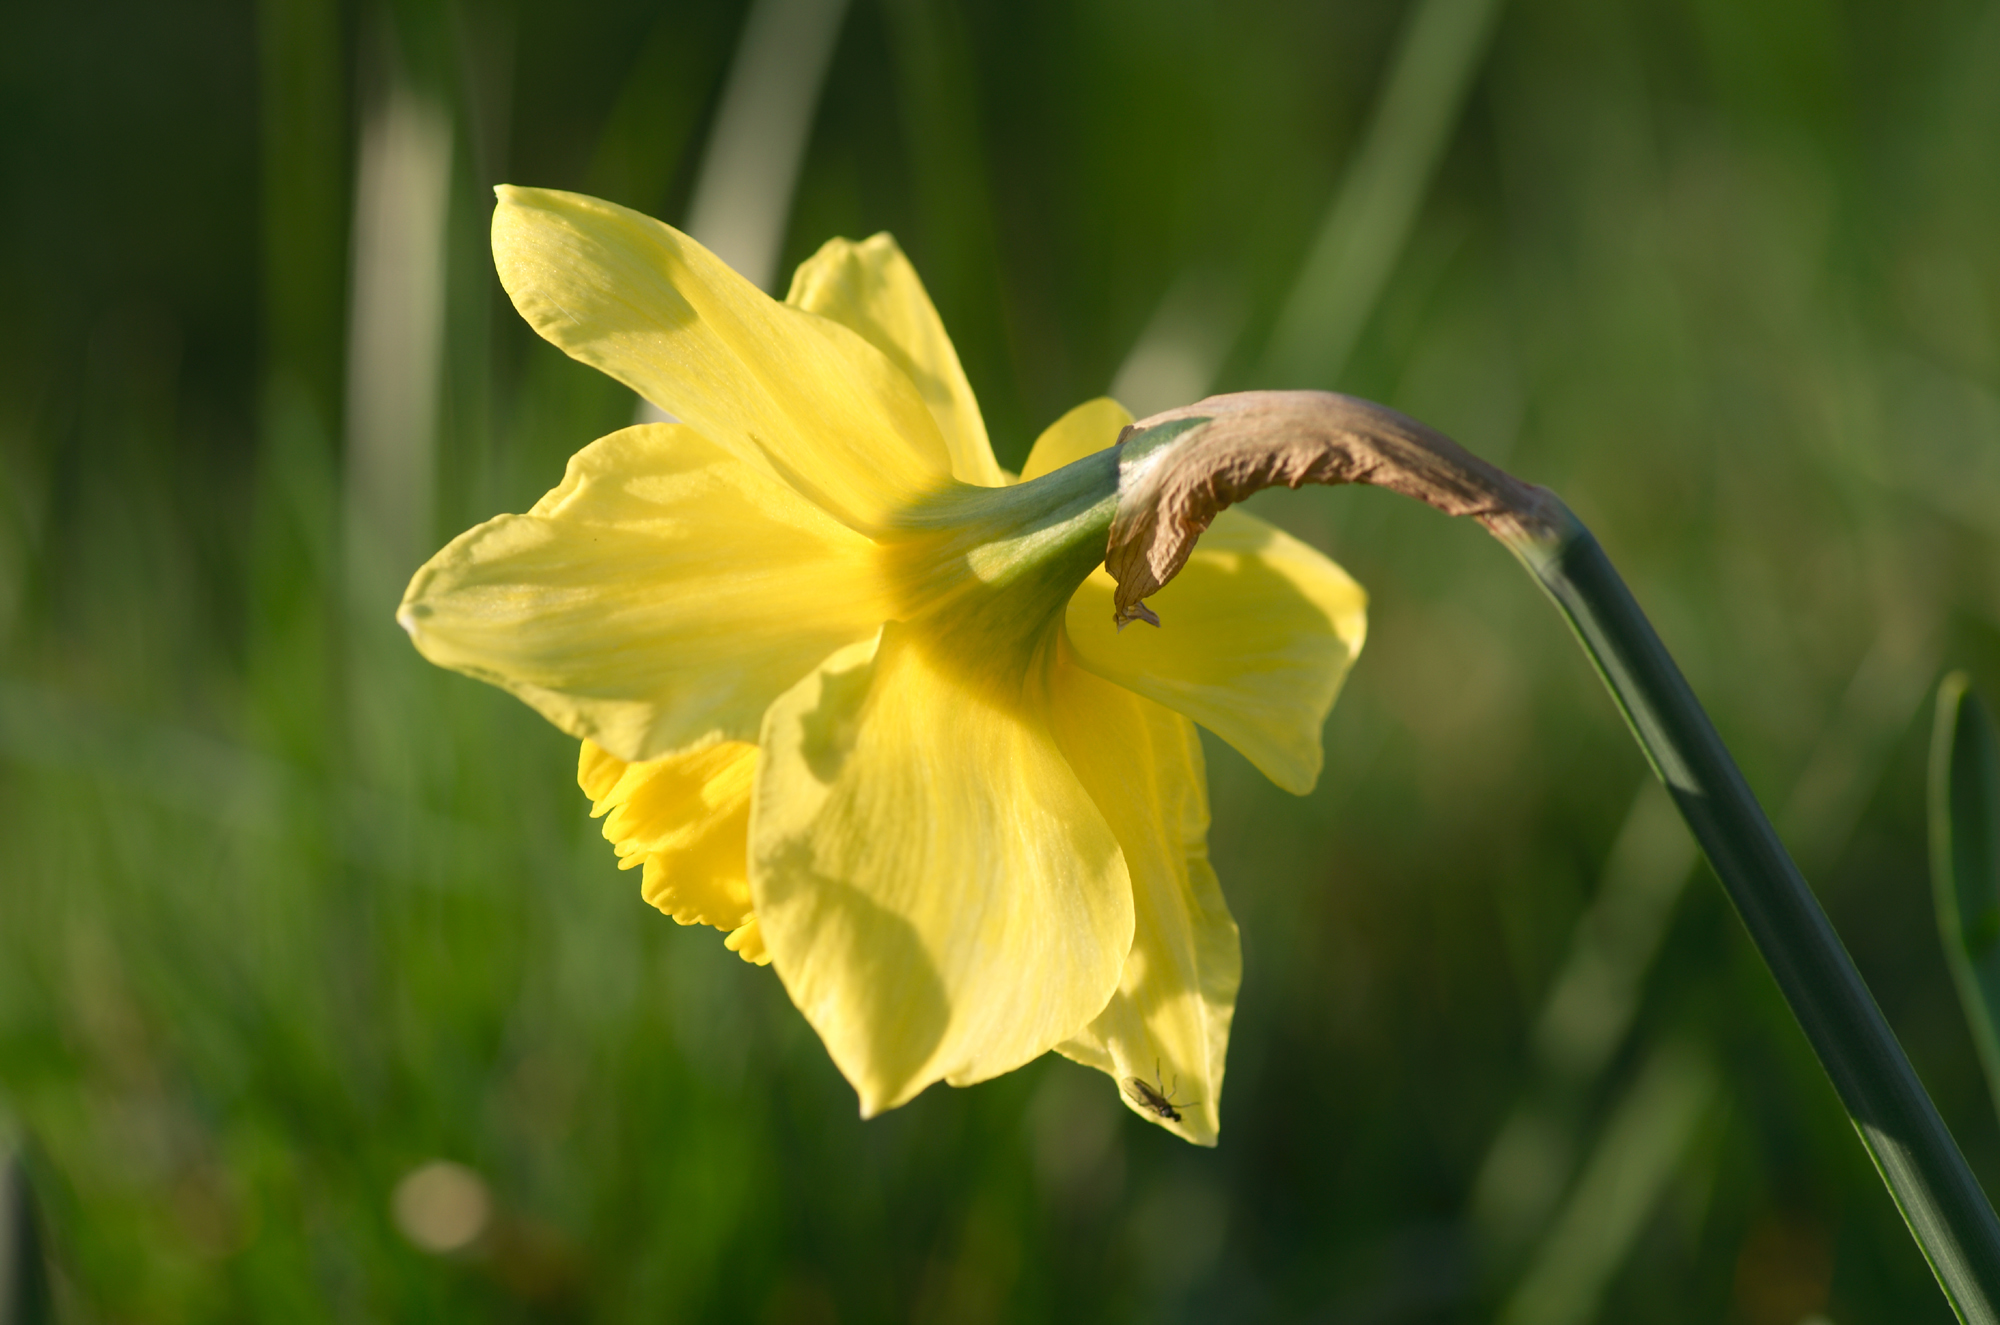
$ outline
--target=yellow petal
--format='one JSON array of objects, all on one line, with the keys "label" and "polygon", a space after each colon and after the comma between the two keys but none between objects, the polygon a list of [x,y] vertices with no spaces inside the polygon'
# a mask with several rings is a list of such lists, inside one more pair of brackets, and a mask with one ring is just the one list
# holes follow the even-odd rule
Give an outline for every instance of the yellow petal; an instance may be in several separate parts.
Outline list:
[{"label": "yellow petal", "polygon": [[739,457],[788,482],[842,522],[861,530],[877,530],[895,512],[948,478],[951,464],[935,422],[906,375],[866,341],[834,322],[773,301],[688,237],[639,213],[581,195],[501,186],[491,235],[500,278],[520,313],[546,338],[576,358],[608,373]]},{"label": "yellow petal", "polygon": [[1130,412],[1110,397],[1099,397],[1074,407],[1046,429],[1035,442],[1021,475],[1023,483],[1037,478],[1114,444],[1123,428],[1134,421]]},{"label": "yellow petal", "polygon": [[417,572],[398,615],[425,658],[507,688],[573,736],[595,742],[620,759],[645,760],[723,739],[755,739],[765,707],[840,645],[869,637],[889,612],[870,542],[828,518],[786,485],[759,473],[684,425],[645,425],[602,438],[573,457],[563,482],[525,515],[499,517],[461,535]]},{"label": "yellow petal", "polygon": [[1036,682],[1011,695],[969,684],[932,659],[922,632],[891,622],[878,640],[844,649],[772,706],[766,725],[751,833],[751,887],[760,926],[787,990],[860,1096],[864,1116],[901,1104],[938,1079],[966,1085],[1012,1069],[1040,1055],[1093,1019],[1117,988],[1133,933],[1132,895],[1126,868],[1111,831],[1055,745]]},{"label": "yellow petal", "polygon": [[749,920],[729,934],[724,941],[725,948],[738,953],[744,960],[760,966],[770,964],[771,957],[762,937],[761,927],[754,914]]},{"label": "yellow petal", "polygon": [[732,741],[684,755],[639,763],[615,761],[587,741],[580,759],[579,782],[585,781],[584,764],[618,762],[616,781],[593,800],[592,817],[603,817],[602,835],[614,846],[622,868],[644,867],[644,899],[683,924],[700,923],[731,931],[745,923],[751,912],[746,863],[748,814],[757,758],[755,745]]},{"label": "yellow petal", "polygon": [[989,487],[1006,485],[1007,479],[995,460],[978,405],[951,341],[915,269],[886,231],[860,243],[834,238],[797,269],[786,302],[836,321],[874,345],[910,378],[937,423],[950,457],[953,475],[963,482]]},{"label": "yellow petal", "polygon": [[603,800],[617,784],[629,766],[629,762],[615,757],[593,742],[586,740],[580,746],[578,777],[579,786],[594,803]]},{"label": "yellow petal", "polygon": [[[1113,579],[1099,568],[1075,594],[1067,610],[1067,626],[1080,666],[1193,718],[1226,740],[1283,789],[1302,795],[1312,789],[1323,763],[1320,729],[1365,638],[1366,594],[1336,563],[1264,522],[1233,508],[1219,514],[1176,579],[1148,601],[1164,624],[1117,629],[1113,619]],[[1039,437],[1022,472],[1025,482],[1114,444],[1131,414],[1106,397],[1073,408]]]},{"label": "yellow petal", "polygon": [[746,863],[747,832],[758,747],[733,741],[688,754],[640,763],[622,762],[587,740],[580,751],[578,780],[593,802],[592,817],[604,817],[603,834],[614,846],[622,869],[641,867],[643,899],[683,925],[700,923],[731,931],[725,945],[754,963],[769,961],[755,935]]},{"label": "yellow petal", "polygon": [[1071,599],[1065,620],[1080,666],[1192,718],[1234,746],[1278,786],[1299,795],[1312,790],[1323,764],[1321,734],[1325,719],[1365,638],[1366,594],[1341,568],[1315,550],[1256,518],[1234,509],[1220,513],[1177,578],[1149,600],[1162,625],[1134,624],[1120,631],[1113,622],[1113,579],[1099,568]]},{"label": "yellow petal", "polygon": [[[1087,1028],[1057,1047],[1064,1055],[1113,1075],[1128,1107],[1195,1144],[1216,1144],[1227,1042],[1241,970],[1238,933],[1208,859],[1206,786],[1199,739],[1190,721],[1063,661],[1051,674],[1051,723],[1067,760],[1116,835],[1131,874],[1135,915],[1134,938],[1119,990]],[[1178,1122],[1146,1108],[1124,1082],[1133,1077],[1152,1085],[1157,1085],[1181,1115]]]}]

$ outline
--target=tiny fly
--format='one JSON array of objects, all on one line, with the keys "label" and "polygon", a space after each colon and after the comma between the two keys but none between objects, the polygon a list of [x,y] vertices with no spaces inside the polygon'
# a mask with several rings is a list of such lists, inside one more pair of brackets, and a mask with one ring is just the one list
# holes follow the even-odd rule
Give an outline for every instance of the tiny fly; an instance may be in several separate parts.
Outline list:
[{"label": "tiny fly", "polygon": [[1126,1093],[1135,1104],[1161,1118],[1176,1122],[1184,1120],[1180,1109],[1195,1108],[1199,1102],[1188,1102],[1177,1105],[1172,1096],[1177,1090],[1177,1074],[1172,1087],[1160,1089],[1160,1066],[1157,1060],[1155,1083],[1150,1084],[1138,1077],[1127,1077],[1123,1083]]}]

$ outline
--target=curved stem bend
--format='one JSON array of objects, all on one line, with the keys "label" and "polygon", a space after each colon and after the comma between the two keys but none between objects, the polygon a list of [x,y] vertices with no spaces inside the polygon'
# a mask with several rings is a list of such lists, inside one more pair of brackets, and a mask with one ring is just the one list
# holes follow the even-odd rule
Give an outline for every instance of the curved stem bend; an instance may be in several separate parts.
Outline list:
[{"label": "curved stem bend", "polygon": [[1216,397],[1139,422],[1123,440],[1120,504],[1105,563],[1118,581],[1120,618],[1145,615],[1142,600],[1176,573],[1200,533],[1219,510],[1264,486],[1355,482],[1390,487],[1445,511],[1479,518],[1520,560],[1563,612],[1712,865],[1811,1043],[1898,1208],[1962,1322],[2000,1325],[2000,1224],[1855,965],[1683,676],[1594,536],[1552,495],[1479,460],[1436,431],[1376,404],[1324,392],[1257,392]]}]

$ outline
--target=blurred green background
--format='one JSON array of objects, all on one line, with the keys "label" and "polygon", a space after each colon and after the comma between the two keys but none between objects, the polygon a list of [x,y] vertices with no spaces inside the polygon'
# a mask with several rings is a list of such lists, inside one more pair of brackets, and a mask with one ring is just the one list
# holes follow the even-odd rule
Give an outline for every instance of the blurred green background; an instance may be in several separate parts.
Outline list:
[{"label": "blurred green background", "polygon": [[1254,506],[1340,559],[1374,594],[1371,641],[1327,730],[1327,775],[1294,801],[1211,741],[1215,858],[1243,928],[1246,967],[1218,1150],[1194,1151],[1126,1113],[1103,1078],[1054,1058],[869,1122],[771,976],[650,911],[585,814],[572,744],[501,693],[423,665],[390,621],[403,579],[446,536],[553,486],[570,451],[634,417],[630,394],[534,339],[493,280],[484,232],[496,181],[588,190],[685,225],[771,284],[829,235],[893,230],[929,281],[1008,465],[1066,407],[1113,387],[1141,414],[1224,388],[1329,385],[1395,404],[1567,498],[1623,567],[1793,846],[1983,1181],[2000,1183],[2000,1131],[1938,951],[1925,872],[1922,794],[1929,690],[1946,664],[2000,692],[2000,16],[1994,0],[1356,0],[766,0],[696,4],[606,0],[18,0],[0,49],[0,1085],[53,1266],[65,1321],[830,1321],[1919,1322],[1951,1318],[1777,993],[1554,611],[1483,532],[1373,490],[1265,494]]}]

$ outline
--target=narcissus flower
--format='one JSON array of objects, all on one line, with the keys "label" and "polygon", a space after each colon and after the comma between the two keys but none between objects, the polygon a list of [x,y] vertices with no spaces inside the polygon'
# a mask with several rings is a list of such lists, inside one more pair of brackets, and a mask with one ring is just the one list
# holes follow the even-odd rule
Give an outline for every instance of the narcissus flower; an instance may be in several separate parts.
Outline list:
[{"label": "narcissus flower", "polygon": [[492,230],[497,266],[515,306],[544,337],[664,408],[680,422],[632,427],[589,444],[534,509],[468,530],[417,572],[398,615],[425,658],[507,688],[583,743],[578,776],[624,865],[643,868],[643,896],[681,922],[715,925],[743,957],[771,965],[871,1114],[904,1103],[936,1080],[969,1085],[1055,1050],[1115,1076],[1178,1078],[1179,1121],[1128,1104],[1192,1141],[1213,1144],[1240,963],[1237,932],[1208,861],[1205,775],[1194,723],[1209,727],[1282,787],[1302,794],[1319,775],[1321,725],[1364,634],[1364,594],[1335,564],[1273,528],[1235,510],[1220,515],[1178,577],[1155,598],[1164,627],[1115,628],[1112,583],[1101,567],[1120,482],[1119,436],[1131,416],[1109,399],[1081,404],[1042,433],[1018,481],[1000,469],[957,356],[916,274],[889,236],[829,243],[800,268],[784,303],[770,299],[680,232],[613,204],[562,193],[503,187]]}]

